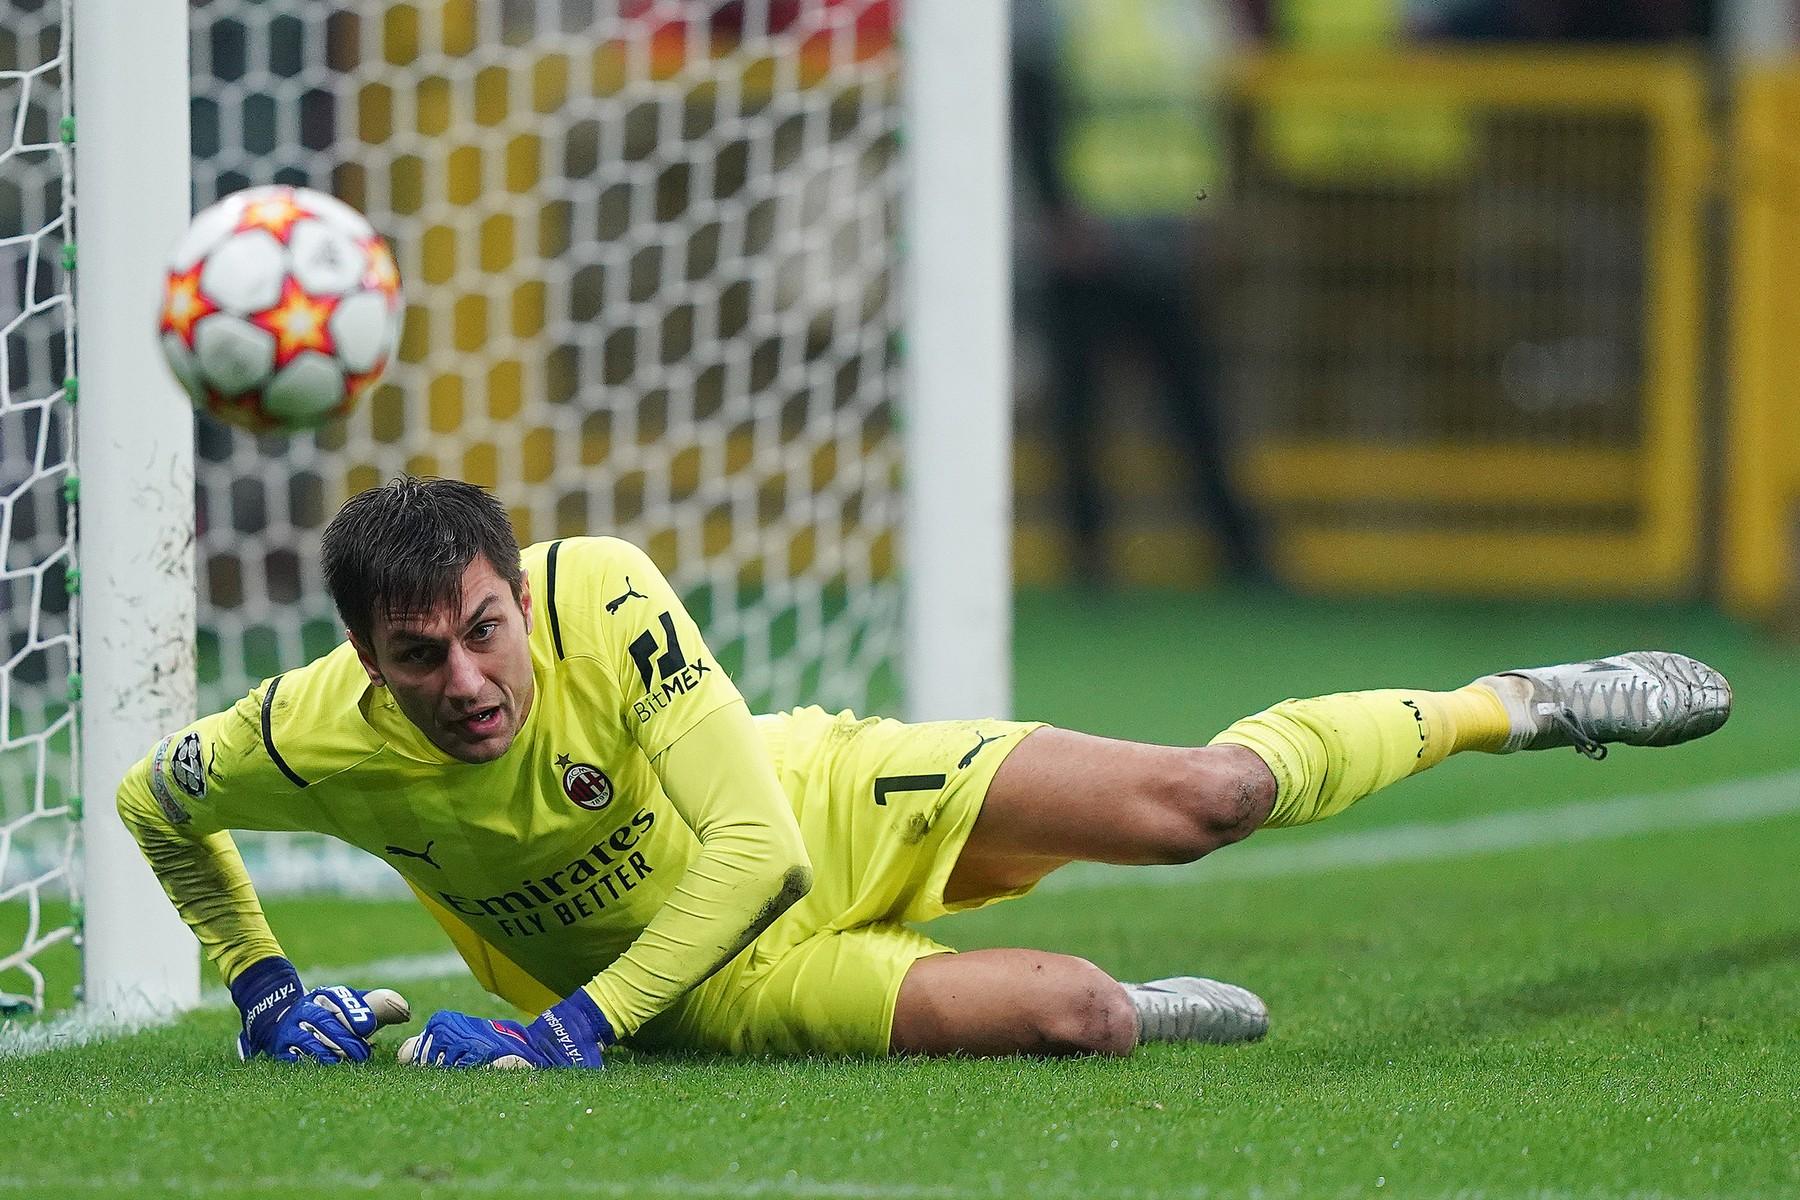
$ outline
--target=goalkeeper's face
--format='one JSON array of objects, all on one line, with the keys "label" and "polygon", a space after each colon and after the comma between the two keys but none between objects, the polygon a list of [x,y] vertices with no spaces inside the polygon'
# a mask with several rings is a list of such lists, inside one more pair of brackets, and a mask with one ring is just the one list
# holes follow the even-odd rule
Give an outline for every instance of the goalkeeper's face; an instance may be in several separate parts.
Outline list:
[{"label": "goalkeeper's face", "polygon": [[440,751],[467,763],[490,762],[507,752],[529,713],[535,695],[530,651],[531,601],[527,579],[516,602],[508,585],[481,554],[465,570],[460,598],[423,613],[376,613],[372,647],[356,646],[372,681],[386,686],[404,714]]}]

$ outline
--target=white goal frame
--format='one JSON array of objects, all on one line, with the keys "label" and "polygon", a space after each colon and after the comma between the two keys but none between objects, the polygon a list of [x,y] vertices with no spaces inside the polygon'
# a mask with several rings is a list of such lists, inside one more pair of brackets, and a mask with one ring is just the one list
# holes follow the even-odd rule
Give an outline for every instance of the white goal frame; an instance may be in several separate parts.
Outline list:
[{"label": "white goal frame", "polygon": [[[193,414],[158,357],[150,315],[162,257],[190,217],[188,21],[184,0],[72,0],[77,234],[76,332],[81,401],[78,411],[81,721],[79,777],[83,793],[84,1004],[99,1016],[131,1018],[192,1007],[199,996],[198,950],[118,819],[110,797],[119,777],[161,736],[195,716],[195,588]],[[1011,715],[1011,380],[1007,5],[983,0],[907,0],[903,13],[906,200],[903,567],[906,594],[902,659],[905,715],[912,719]]]},{"label": "white goal frame", "polygon": [[116,813],[111,794],[127,769],[161,737],[196,716],[195,646],[197,601],[194,544],[194,419],[191,407],[161,360],[152,325],[164,256],[189,219],[188,16],[183,0],[138,0],[125,6],[101,0],[74,0],[71,30],[75,141],[77,375],[84,400],[77,407],[78,549],[82,694],[79,778],[86,801],[82,816],[83,1001],[92,1012],[127,1020],[196,1004],[199,996],[198,950]]}]

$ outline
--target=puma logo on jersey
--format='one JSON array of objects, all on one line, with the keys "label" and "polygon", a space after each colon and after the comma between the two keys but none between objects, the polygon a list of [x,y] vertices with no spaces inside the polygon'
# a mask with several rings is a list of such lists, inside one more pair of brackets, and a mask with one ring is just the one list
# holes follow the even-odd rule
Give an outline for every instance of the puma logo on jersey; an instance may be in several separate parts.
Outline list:
[{"label": "puma logo on jersey", "polygon": [[441,865],[432,858],[431,853],[436,839],[428,841],[423,851],[414,851],[400,846],[390,845],[386,846],[386,852],[391,855],[409,857],[419,859],[436,869],[441,869]]},{"label": "puma logo on jersey", "polygon": [[649,599],[646,595],[636,592],[633,588],[628,575],[625,580],[628,589],[625,593],[606,603],[605,608],[608,615],[614,615],[630,598]]},{"label": "puma logo on jersey", "polygon": [[1000,739],[1003,735],[996,735],[992,737],[986,737],[977,731],[978,743],[966,753],[957,764],[959,770],[970,766],[974,759],[985,745]]}]

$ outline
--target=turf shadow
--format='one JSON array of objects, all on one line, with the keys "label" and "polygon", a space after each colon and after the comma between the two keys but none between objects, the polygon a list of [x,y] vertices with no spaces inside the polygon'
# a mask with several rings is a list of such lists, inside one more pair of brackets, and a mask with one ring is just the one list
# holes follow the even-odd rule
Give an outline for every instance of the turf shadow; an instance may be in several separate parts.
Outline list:
[{"label": "turf shadow", "polygon": [[1696,952],[1676,951],[1628,963],[1599,963],[1460,1002],[1436,1014],[1451,1039],[1515,1032],[1540,1021],[1619,1010],[1640,1001],[1651,1003],[1689,985],[1712,980],[1731,972],[1753,971],[1767,966],[1800,962],[1800,929],[1737,939]]}]

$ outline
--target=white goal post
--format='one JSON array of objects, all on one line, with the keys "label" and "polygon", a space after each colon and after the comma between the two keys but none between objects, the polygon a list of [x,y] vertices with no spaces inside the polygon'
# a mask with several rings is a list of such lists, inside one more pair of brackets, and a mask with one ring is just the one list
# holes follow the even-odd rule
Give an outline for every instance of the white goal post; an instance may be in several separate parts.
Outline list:
[{"label": "white goal post", "polygon": [[[110,799],[118,777],[166,731],[316,650],[334,622],[316,576],[317,528],[346,494],[400,470],[468,476],[496,489],[527,540],[611,531],[644,543],[682,590],[754,704],[901,705],[910,719],[1011,714],[1011,367],[1006,5],[999,0],[535,0],[531,3],[249,0],[63,0],[74,59],[78,507],[80,747],[83,864],[77,913],[87,1005],[119,1017],[191,1006],[200,980],[195,949],[119,824]],[[162,256],[194,206],[240,186],[304,182],[355,202],[396,245],[409,306],[400,359],[376,395],[340,429],[285,443],[199,425],[156,358],[151,309]],[[249,840],[245,854],[258,881],[356,883],[338,857]],[[0,894],[23,845],[0,843]]]},{"label": "white goal post", "polygon": [[957,0],[908,0],[907,114],[911,193],[908,206],[911,259],[906,298],[908,338],[905,559],[909,570],[905,648],[908,717],[917,719],[1008,714],[1011,703],[1012,461],[1008,32],[1006,3]]},{"label": "white goal post", "polygon": [[77,374],[83,401],[77,405],[78,555],[82,700],[79,774],[89,798],[82,819],[83,1001],[95,1011],[130,1019],[155,1010],[192,1007],[199,995],[198,944],[169,904],[110,800],[115,784],[157,739],[195,717],[194,411],[162,363],[153,332],[153,303],[167,248],[182,233],[189,215],[188,55],[185,0],[139,0],[126,6],[75,0],[72,30],[74,52]]}]

